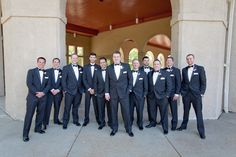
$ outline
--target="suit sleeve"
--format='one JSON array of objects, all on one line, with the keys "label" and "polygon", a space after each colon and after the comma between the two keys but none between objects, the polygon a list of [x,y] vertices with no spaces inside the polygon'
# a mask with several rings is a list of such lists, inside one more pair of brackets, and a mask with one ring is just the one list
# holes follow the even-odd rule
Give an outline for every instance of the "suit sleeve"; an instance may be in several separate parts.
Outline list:
[{"label": "suit sleeve", "polygon": [[144,96],[146,96],[148,92],[148,77],[144,71]]},{"label": "suit sleeve", "polygon": [[110,88],[109,81],[110,83],[109,78],[109,68],[108,66],[106,74],[105,87],[105,93],[110,93]]},{"label": "suit sleeve", "polygon": [[30,92],[35,95],[36,93],[37,92],[38,92],[34,85],[33,84],[33,71],[31,70],[29,70],[27,74],[27,78],[26,83],[29,90],[29,92]]},{"label": "suit sleeve", "polygon": [[166,96],[169,97],[171,93],[172,86],[172,82],[170,77],[167,73],[166,75]]},{"label": "suit sleeve", "polygon": [[132,90],[133,82],[133,78],[131,70],[129,65],[127,63],[127,67],[128,79],[128,89],[131,90]]},{"label": "suit sleeve", "polygon": [[181,86],[181,74],[179,68],[178,70],[177,68],[176,72],[175,76],[176,75],[175,79],[176,89],[175,94],[180,94]]},{"label": "suit sleeve", "polygon": [[202,95],[204,95],[206,90],[206,76],[204,68],[202,67],[200,74],[200,91]]},{"label": "suit sleeve", "polygon": [[83,83],[86,91],[88,91],[89,88],[91,88],[88,83],[87,76],[88,68],[86,67],[84,67],[84,72],[83,70],[84,73],[82,79],[83,77]]},{"label": "suit sleeve", "polygon": [[61,82],[62,80],[61,84],[62,82],[62,87],[63,91],[67,92],[68,91],[67,87],[67,83],[68,71],[65,66],[64,68],[63,66],[62,74],[62,78]]}]

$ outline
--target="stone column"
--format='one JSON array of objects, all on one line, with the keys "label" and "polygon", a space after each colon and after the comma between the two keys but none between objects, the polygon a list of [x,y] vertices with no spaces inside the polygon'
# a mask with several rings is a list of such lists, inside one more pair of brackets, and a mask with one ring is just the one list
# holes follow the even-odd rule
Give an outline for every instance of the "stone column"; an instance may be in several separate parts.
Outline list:
[{"label": "stone column", "polygon": [[52,58],[57,57],[61,58],[63,62],[62,64],[65,63],[65,28],[66,20],[65,16],[66,0],[2,0],[2,13],[3,13],[1,21],[3,26],[4,46],[5,74],[6,96],[6,112],[15,119],[24,119],[27,90],[26,83],[26,79],[27,69],[36,67],[36,58],[43,55],[47,60],[47,67],[50,67]]},{"label": "stone column", "polygon": [[[2,43],[3,39],[2,32],[2,26],[0,23],[0,96],[4,96],[4,90],[5,92],[4,85],[4,67],[3,52],[3,47]],[[0,3],[0,18],[1,16],[1,11],[2,13],[1,4],[1,0]]]},{"label": "stone column", "polygon": [[[225,0],[171,0],[172,6],[172,18],[171,22],[172,38],[172,52],[175,57],[177,61],[177,65],[181,68],[186,67],[186,62],[185,58],[188,53],[192,53],[195,54],[195,63],[204,66],[206,71],[207,79],[207,90],[205,95],[203,99],[203,114],[205,119],[217,119],[222,111],[223,92],[224,72],[225,44],[227,25],[227,1]],[[179,108],[179,117],[182,118],[183,112],[183,106],[181,101]],[[191,118],[195,118],[195,115],[192,109]]]}]

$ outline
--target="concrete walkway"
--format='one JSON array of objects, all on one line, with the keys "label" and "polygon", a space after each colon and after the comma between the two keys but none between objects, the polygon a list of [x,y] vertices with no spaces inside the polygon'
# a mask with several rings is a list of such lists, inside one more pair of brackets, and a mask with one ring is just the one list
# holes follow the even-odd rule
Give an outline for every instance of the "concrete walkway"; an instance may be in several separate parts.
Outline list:
[{"label": "concrete walkway", "polygon": [[[119,131],[114,137],[110,137],[109,134],[111,130],[107,127],[102,130],[98,130],[94,118],[91,112],[91,123],[86,127],[77,127],[72,124],[68,125],[68,130],[63,130],[61,126],[58,126],[51,123],[45,134],[41,135],[31,131],[30,136],[30,141],[26,143],[22,141],[22,132],[23,122],[13,120],[3,112],[4,98],[0,98],[0,157],[71,157],[200,157],[219,157],[223,156],[232,157],[236,156],[236,113],[222,114],[219,120],[205,120],[206,134],[206,140],[201,140],[198,135],[195,121],[190,121],[189,123],[188,130],[180,132],[178,131],[169,131],[168,135],[163,135],[162,130],[159,126],[154,128],[146,129],[140,132],[136,126],[133,127],[134,137],[132,138],[126,134],[121,119]],[[80,113],[81,117],[83,117],[83,103],[81,106]],[[147,116],[145,113],[145,124],[147,124]]]}]

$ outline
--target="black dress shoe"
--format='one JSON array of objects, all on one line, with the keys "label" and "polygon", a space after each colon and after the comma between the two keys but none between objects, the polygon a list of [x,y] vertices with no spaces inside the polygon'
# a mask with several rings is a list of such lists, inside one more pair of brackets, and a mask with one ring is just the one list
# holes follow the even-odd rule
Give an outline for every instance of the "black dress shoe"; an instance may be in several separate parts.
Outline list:
[{"label": "black dress shoe", "polygon": [[84,122],[82,126],[84,127],[87,126],[88,122]]},{"label": "black dress shoe", "polygon": [[135,136],[134,135],[132,131],[127,134],[131,137]]},{"label": "black dress shoe", "polygon": [[57,121],[56,124],[60,125],[64,124],[60,121]]},{"label": "black dress shoe", "polygon": [[166,129],[164,132],[164,135],[167,135],[168,133],[168,131]]},{"label": "black dress shoe", "polygon": [[63,125],[63,129],[67,129],[67,125]]},{"label": "black dress shoe", "polygon": [[30,141],[29,140],[29,137],[27,136],[25,137],[23,137],[23,141],[26,142]]},{"label": "black dress shoe", "polygon": [[207,137],[204,135],[205,134],[201,135],[200,136],[201,139],[205,139]]},{"label": "black dress shoe", "polygon": [[172,127],[171,130],[174,131],[176,130],[176,127]]},{"label": "black dress shoe", "polygon": [[184,127],[180,126],[182,127],[177,128],[178,131],[186,130],[188,128]]},{"label": "black dress shoe", "polygon": [[110,136],[114,136],[116,133],[116,131],[112,130],[112,133],[111,131]]},{"label": "black dress shoe", "polygon": [[98,128],[99,130],[103,129],[104,125],[100,125]]},{"label": "black dress shoe", "polygon": [[75,124],[76,126],[80,126],[82,125],[78,122],[74,122],[76,123],[72,123]]},{"label": "black dress shoe", "polygon": [[145,126],[147,128],[156,127],[156,124],[151,124],[151,123]]},{"label": "black dress shoe", "polygon": [[46,132],[43,130],[35,130],[35,132],[40,134],[44,134]]},{"label": "black dress shoe", "polygon": [[139,130],[143,130],[143,126],[139,126]]},{"label": "black dress shoe", "polygon": [[156,123],[158,124],[156,125],[161,125],[161,121]]}]

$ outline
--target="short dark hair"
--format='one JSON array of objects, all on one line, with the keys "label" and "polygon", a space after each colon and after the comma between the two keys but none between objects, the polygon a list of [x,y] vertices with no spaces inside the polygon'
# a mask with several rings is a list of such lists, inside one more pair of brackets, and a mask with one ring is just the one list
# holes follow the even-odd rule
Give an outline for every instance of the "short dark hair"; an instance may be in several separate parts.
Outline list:
[{"label": "short dark hair", "polygon": [[92,52],[91,52],[89,56],[95,56],[96,58],[96,53]]},{"label": "short dark hair", "polygon": [[153,63],[157,61],[161,64],[161,61],[159,59],[155,59],[153,62]]},{"label": "short dark hair", "polygon": [[121,57],[121,53],[117,50],[113,52],[113,56],[115,54],[119,54]]},{"label": "short dark hair", "polygon": [[43,57],[38,57],[37,60],[37,62],[41,59],[45,61],[46,64],[46,59]]},{"label": "short dark hair", "polygon": [[58,58],[53,58],[52,62],[55,62],[53,61],[58,60],[60,64],[60,59]]},{"label": "short dark hair", "polygon": [[167,55],[167,59],[172,59],[173,62],[174,60],[174,59],[170,54],[168,57]]},{"label": "short dark hair", "polygon": [[190,54],[192,53],[188,54],[187,53],[186,58],[190,56],[193,56],[191,57],[195,58],[194,54]]},{"label": "short dark hair", "polygon": [[99,60],[105,60],[107,63],[107,59],[104,57],[100,57]]},{"label": "short dark hair", "polygon": [[148,56],[144,56],[142,59],[142,61],[145,59],[149,59],[149,57]]},{"label": "short dark hair", "polygon": [[71,53],[71,57],[75,55],[78,57],[78,54],[77,53],[73,53],[72,55]]}]

